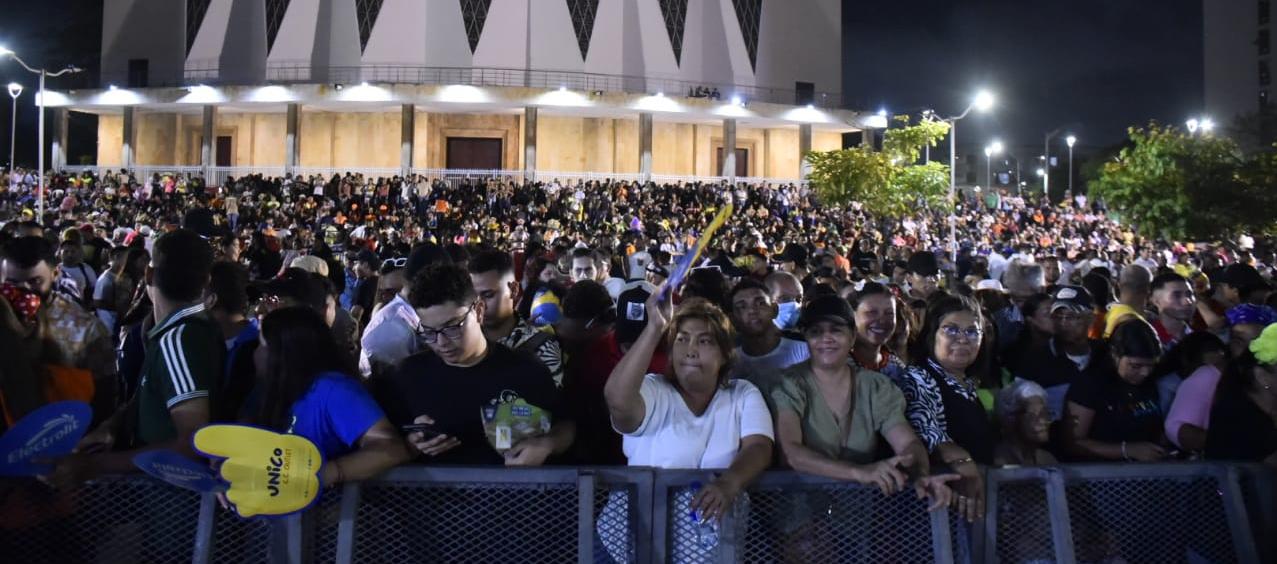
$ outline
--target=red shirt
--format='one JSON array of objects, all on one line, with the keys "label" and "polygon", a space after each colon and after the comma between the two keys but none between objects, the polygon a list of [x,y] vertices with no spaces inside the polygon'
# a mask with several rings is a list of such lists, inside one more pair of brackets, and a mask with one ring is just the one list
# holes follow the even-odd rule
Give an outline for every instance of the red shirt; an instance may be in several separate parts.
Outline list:
[{"label": "red shirt", "polygon": [[[602,337],[585,347],[579,355],[570,359],[565,369],[565,391],[570,408],[577,423],[577,435],[573,447],[578,463],[596,465],[625,465],[627,461],[621,448],[622,438],[613,428],[604,396],[604,388],[611,373],[623,356],[614,331],[610,331]],[[657,348],[648,366],[648,373],[663,374],[668,363],[668,354],[662,346]]]}]

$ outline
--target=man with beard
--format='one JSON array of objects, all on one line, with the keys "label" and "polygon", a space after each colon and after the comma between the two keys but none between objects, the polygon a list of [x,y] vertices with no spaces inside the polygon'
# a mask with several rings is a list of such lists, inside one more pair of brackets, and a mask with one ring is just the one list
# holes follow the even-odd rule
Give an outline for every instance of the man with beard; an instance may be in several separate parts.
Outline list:
[{"label": "man with beard", "polygon": [[94,383],[94,413],[109,414],[115,409],[115,356],[110,333],[102,322],[78,303],[62,293],[53,291],[58,274],[53,244],[41,237],[27,236],[12,240],[6,245],[0,265],[0,279],[5,284],[24,288],[39,295],[42,305],[37,315],[38,331],[59,349],[55,356],[65,365],[90,372]]},{"label": "man with beard", "polygon": [[767,396],[781,370],[808,359],[810,354],[806,342],[785,337],[774,322],[778,313],[778,307],[765,285],[753,279],[745,278],[729,293],[730,319],[740,338],[740,345],[737,349],[737,361],[732,372],[732,377],[746,379],[757,386]]},{"label": "man with beard", "polygon": [[556,386],[563,387],[563,362],[559,342],[552,333],[538,329],[518,316],[515,308],[521,297],[521,287],[515,278],[513,261],[509,253],[497,250],[489,250],[479,254],[468,263],[471,280],[485,308],[483,330],[485,337],[517,351],[535,356],[550,372]]}]

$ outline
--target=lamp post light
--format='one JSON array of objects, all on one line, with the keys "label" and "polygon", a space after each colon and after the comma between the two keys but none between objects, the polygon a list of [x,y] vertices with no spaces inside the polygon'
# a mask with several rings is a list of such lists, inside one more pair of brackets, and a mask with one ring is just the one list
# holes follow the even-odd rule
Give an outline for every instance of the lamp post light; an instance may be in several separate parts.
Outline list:
[{"label": "lamp post light", "polygon": [[1067,197],[1071,198],[1073,194],[1073,149],[1077,139],[1074,135],[1068,135],[1066,138],[1066,143],[1069,150],[1069,161],[1068,182]]},{"label": "lamp post light", "polygon": [[82,72],[83,69],[70,65],[56,72],[48,72],[45,68],[35,69],[28,65],[13,51],[0,45],[0,60],[7,56],[11,58],[29,72],[39,75],[38,91],[35,100],[38,107],[38,174],[37,178],[38,194],[38,221],[44,222],[45,200],[44,155],[45,85],[46,77],[56,77],[64,74]]},{"label": "lamp post light", "polygon": [[949,136],[950,140],[950,180],[949,199],[951,207],[951,212],[949,218],[950,230],[951,260],[956,263],[958,244],[956,237],[956,123],[964,118],[973,110],[981,112],[987,112],[993,107],[995,100],[993,94],[988,91],[979,91],[968,106],[960,115],[943,120],[950,124]]},{"label": "lamp post light", "polygon": [[1043,183],[1044,195],[1046,188],[1046,170],[1043,168],[1038,168],[1036,171],[1036,175],[1043,179]]},{"label": "lamp post light", "polygon": [[16,136],[16,101],[24,89],[21,85],[15,82],[8,83],[8,92],[12,99],[11,127],[10,153],[9,158],[8,171],[11,176],[15,168],[14,161],[14,151]]}]

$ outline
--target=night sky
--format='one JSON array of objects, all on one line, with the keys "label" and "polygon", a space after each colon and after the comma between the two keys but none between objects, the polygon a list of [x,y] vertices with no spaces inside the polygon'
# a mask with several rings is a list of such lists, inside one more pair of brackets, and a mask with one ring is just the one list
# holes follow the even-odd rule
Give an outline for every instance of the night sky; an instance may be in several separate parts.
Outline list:
[{"label": "night sky", "polygon": [[[1000,102],[993,115],[968,118],[959,127],[960,151],[973,153],[995,136],[1021,153],[1040,148],[1045,131],[1064,126],[1079,136],[1079,156],[1122,142],[1125,127],[1154,119],[1178,123],[1202,107],[1202,43],[1201,0],[1124,1],[1120,0],[1024,1],[848,0],[844,1],[844,90],[860,109],[911,112],[930,107],[947,115],[962,110],[976,88],[987,87],[996,92]],[[0,43],[17,51],[30,63],[56,68],[71,62],[94,70],[100,47],[101,0],[3,0]],[[34,139],[36,114],[30,106],[36,81],[10,61],[0,62],[0,85],[17,79],[29,88],[19,101],[18,162],[34,162]],[[71,156],[93,153],[93,118],[75,118],[73,124]],[[0,162],[8,159],[9,100],[1,96]]]}]

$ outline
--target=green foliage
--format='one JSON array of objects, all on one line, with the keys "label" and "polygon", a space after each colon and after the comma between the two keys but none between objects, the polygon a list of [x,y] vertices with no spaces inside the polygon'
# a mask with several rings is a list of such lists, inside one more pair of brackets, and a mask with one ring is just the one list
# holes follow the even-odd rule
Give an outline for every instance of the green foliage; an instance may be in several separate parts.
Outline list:
[{"label": "green foliage", "polygon": [[838,205],[859,201],[868,212],[887,217],[901,217],[915,211],[920,205],[948,209],[949,167],[940,163],[916,164],[926,146],[935,147],[949,132],[948,122],[926,119],[911,125],[908,116],[900,116],[895,119],[902,123],[901,127],[887,130],[884,136],[882,152],[865,145],[849,149],[821,152],[811,152],[806,155],[812,167],[808,177],[814,190],[824,203]]},{"label": "green foliage", "polygon": [[1177,128],[1152,123],[1148,127],[1129,129],[1131,145],[1121,150],[1115,159],[1105,164],[1093,186],[1094,192],[1126,217],[1143,236],[1182,240],[1217,240],[1245,231],[1259,234],[1273,231],[1272,206],[1277,201],[1272,188],[1277,185],[1277,161],[1269,154],[1246,157],[1236,143],[1226,137],[1190,134]]}]

